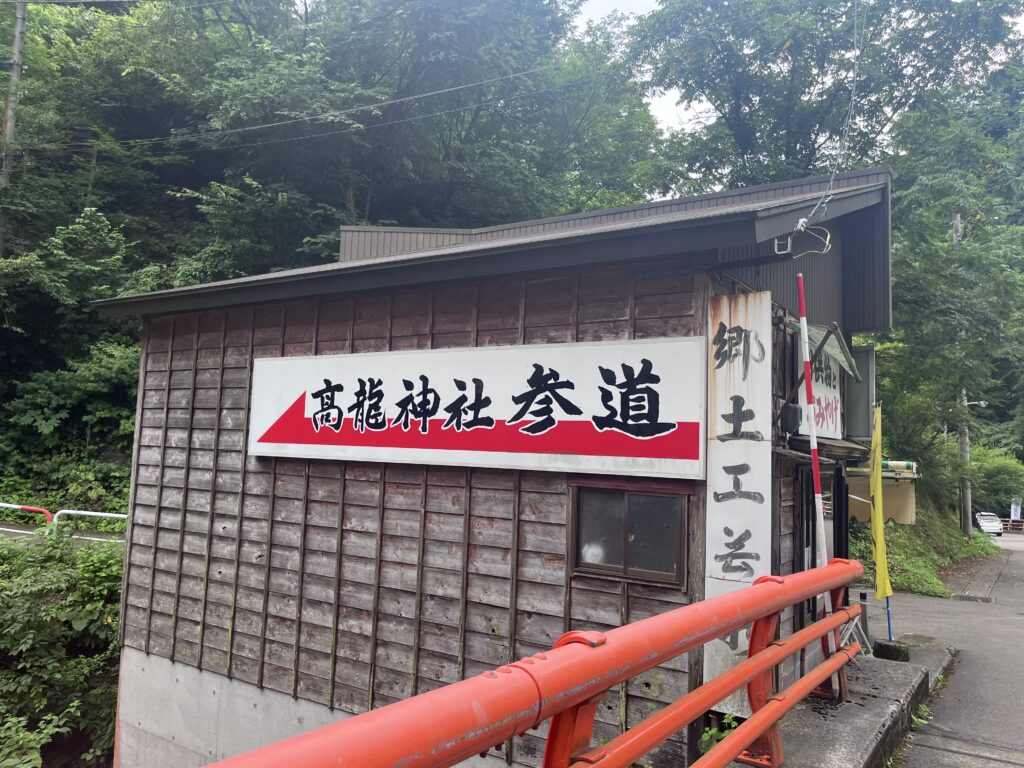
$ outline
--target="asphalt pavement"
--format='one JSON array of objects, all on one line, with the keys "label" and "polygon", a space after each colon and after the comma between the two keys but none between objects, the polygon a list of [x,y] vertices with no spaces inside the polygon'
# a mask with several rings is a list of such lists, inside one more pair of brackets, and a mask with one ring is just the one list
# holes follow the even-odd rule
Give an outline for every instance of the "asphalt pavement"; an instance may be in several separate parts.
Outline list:
[{"label": "asphalt pavement", "polygon": [[[900,761],[901,768],[991,768],[1024,765],[1024,535],[1006,534],[995,540],[1006,552],[980,564],[969,584],[968,599],[951,600],[898,593],[892,599],[894,634],[912,633],[938,638],[959,650],[954,670],[929,704],[934,719],[913,733]],[[877,635],[884,630],[884,616],[872,610],[872,635]]]}]

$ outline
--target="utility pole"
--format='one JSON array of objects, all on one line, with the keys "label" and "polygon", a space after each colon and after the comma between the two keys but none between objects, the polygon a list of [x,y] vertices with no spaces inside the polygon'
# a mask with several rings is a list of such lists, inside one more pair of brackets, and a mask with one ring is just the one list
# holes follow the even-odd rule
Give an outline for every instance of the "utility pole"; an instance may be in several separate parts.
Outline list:
[{"label": "utility pole", "polygon": [[972,510],[972,494],[970,478],[968,474],[970,461],[970,443],[969,430],[967,422],[967,413],[968,403],[965,388],[961,394],[961,402],[964,410],[959,429],[959,447],[964,473],[961,480],[961,530],[969,540],[973,537]]},{"label": "utility pole", "polygon": [[18,89],[23,67],[24,41],[28,2],[24,0],[19,0],[16,5],[9,87],[3,119],[2,156],[2,166],[0,166],[0,189],[9,186],[12,162],[12,151],[15,135],[15,117],[18,98]]},{"label": "utility pole", "polygon": [[968,424],[969,413],[968,408],[972,406],[987,407],[988,403],[984,400],[974,401],[968,401],[965,388],[961,389],[961,403],[963,411],[959,431],[959,447],[964,471],[961,482],[961,525],[962,531],[970,540],[973,535],[972,498],[971,483],[969,475],[970,465],[970,440]]}]

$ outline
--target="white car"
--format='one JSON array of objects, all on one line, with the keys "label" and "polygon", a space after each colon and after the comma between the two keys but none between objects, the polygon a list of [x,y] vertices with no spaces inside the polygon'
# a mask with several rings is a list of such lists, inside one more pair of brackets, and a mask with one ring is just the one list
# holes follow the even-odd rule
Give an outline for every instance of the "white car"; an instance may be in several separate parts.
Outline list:
[{"label": "white car", "polygon": [[985,534],[993,534],[996,536],[1002,536],[1003,528],[1002,522],[998,516],[988,513],[977,513],[975,516],[979,527]]}]

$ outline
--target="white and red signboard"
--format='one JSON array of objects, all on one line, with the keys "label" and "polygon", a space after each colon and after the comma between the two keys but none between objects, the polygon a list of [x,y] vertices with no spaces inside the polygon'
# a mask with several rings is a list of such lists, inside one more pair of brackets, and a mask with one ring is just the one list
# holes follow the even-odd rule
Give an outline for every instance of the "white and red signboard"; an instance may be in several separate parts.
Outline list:
[{"label": "white and red signboard", "polygon": [[406,351],[324,356],[257,359],[254,363],[248,451],[251,455],[456,465],[703,479],[704,475],[705,343],[703,337],[631,341]]},{"label": "white and red signboard", "polygon": [[826,438],[843,439],[843,429],[842,406],[840,386],[841,368],[829,355],[822,353],[812,365],[812,382],[814,401],[814,409],[805,409],[803,422],[798,433],[804,435],[810,434],[807,419],[811,415],[815,420],[817,436]]},{"label": "white and red signboard", "polygon": [[[770,291],[711,297],[709,308],[708,446],[707,450],[705,598],[713,598],[749,586],[758,578],[771,573],[772,469],[772,335]],[[748,637],[745,629],[704,645],[704,680],[711,680],[747,657]],[[741,716],[750,714],[742,691],[722,702],[718,708]]]}]

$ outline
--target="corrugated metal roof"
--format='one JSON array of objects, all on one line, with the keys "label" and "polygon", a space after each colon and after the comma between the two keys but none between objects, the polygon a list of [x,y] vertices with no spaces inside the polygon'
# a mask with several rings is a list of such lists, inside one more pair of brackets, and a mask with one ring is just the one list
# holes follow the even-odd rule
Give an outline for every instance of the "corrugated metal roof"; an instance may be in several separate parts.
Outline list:
[{"label": "corrugated metal roof", "polygon": [[[752,244],[791,230],[799,218],[808,213],[824,192],[829,179],[821,178],[572,216],[472,230],[404,230],[396,228],[345,228],[349,246],[365,248],[362,258],[199,285],[102,300],[95,303],[102,315],[155,314],[215,306],[236,305],[386,287],[398,287],[434,281],[467,278],[563,266],[567,267],[624,259],[619,238],[631,237],[628,257],[637,259]],[[871,171],[838,176],[825,219],[837,217],[887,201],[888,173]]]},{"label": "corrugated metal roof", "polygon": [[[406,227],[347,226],[341,228],[340,261],[374,259],[457,244],[501,241],[513,238],[581,231],[618,223],[656,219],[668,215],[691,211],[714,215],[723,210],[754,203],[779,204],[784,198],[817,197],[825,191],[830,181],[829,177],[816,177],[790,182],[783,182],[603,210],[471,229],[442,229]],[[873,169],[837,174],[833,188],[840,190],[872,184],[888,184],[889,172]]]},{"label": "corrugated metal roof", "polygon": [[357,226],[343,226],[340,230],[340,261],[351,261],[427,249],[464,242],[472,237],[472,231],[468,230]]},{"label": "corrugated metal roof", "polygon": [[[726,217],[738,214],[774,211],[803,203],[814,203],[820,198],[820,191],[779,198],[699,209],[687,208],[662,212],[657,215],[629,217],[612,217],[608,220],[590,216],[588,226],[567,226],[550,229],[529,227],[503,228],[499,237],[496,232],[482,238],[468,238],[459,244],[403,250],[389,256],[380,256],[371,260],[375,263],[391,262],[433,257],[439,257],[512,246],[528,246],[539,243],[551,243],[584,235],[589,236],[622,232],[690,221]],[[873,184],[836,191],[832,200],[841,200],[881,189],[883,184]],[[315,270],[349,268],[356,265],[346,262],[309,268]],[[795,226],[798,217],[793,215],[792,222]]]}]

